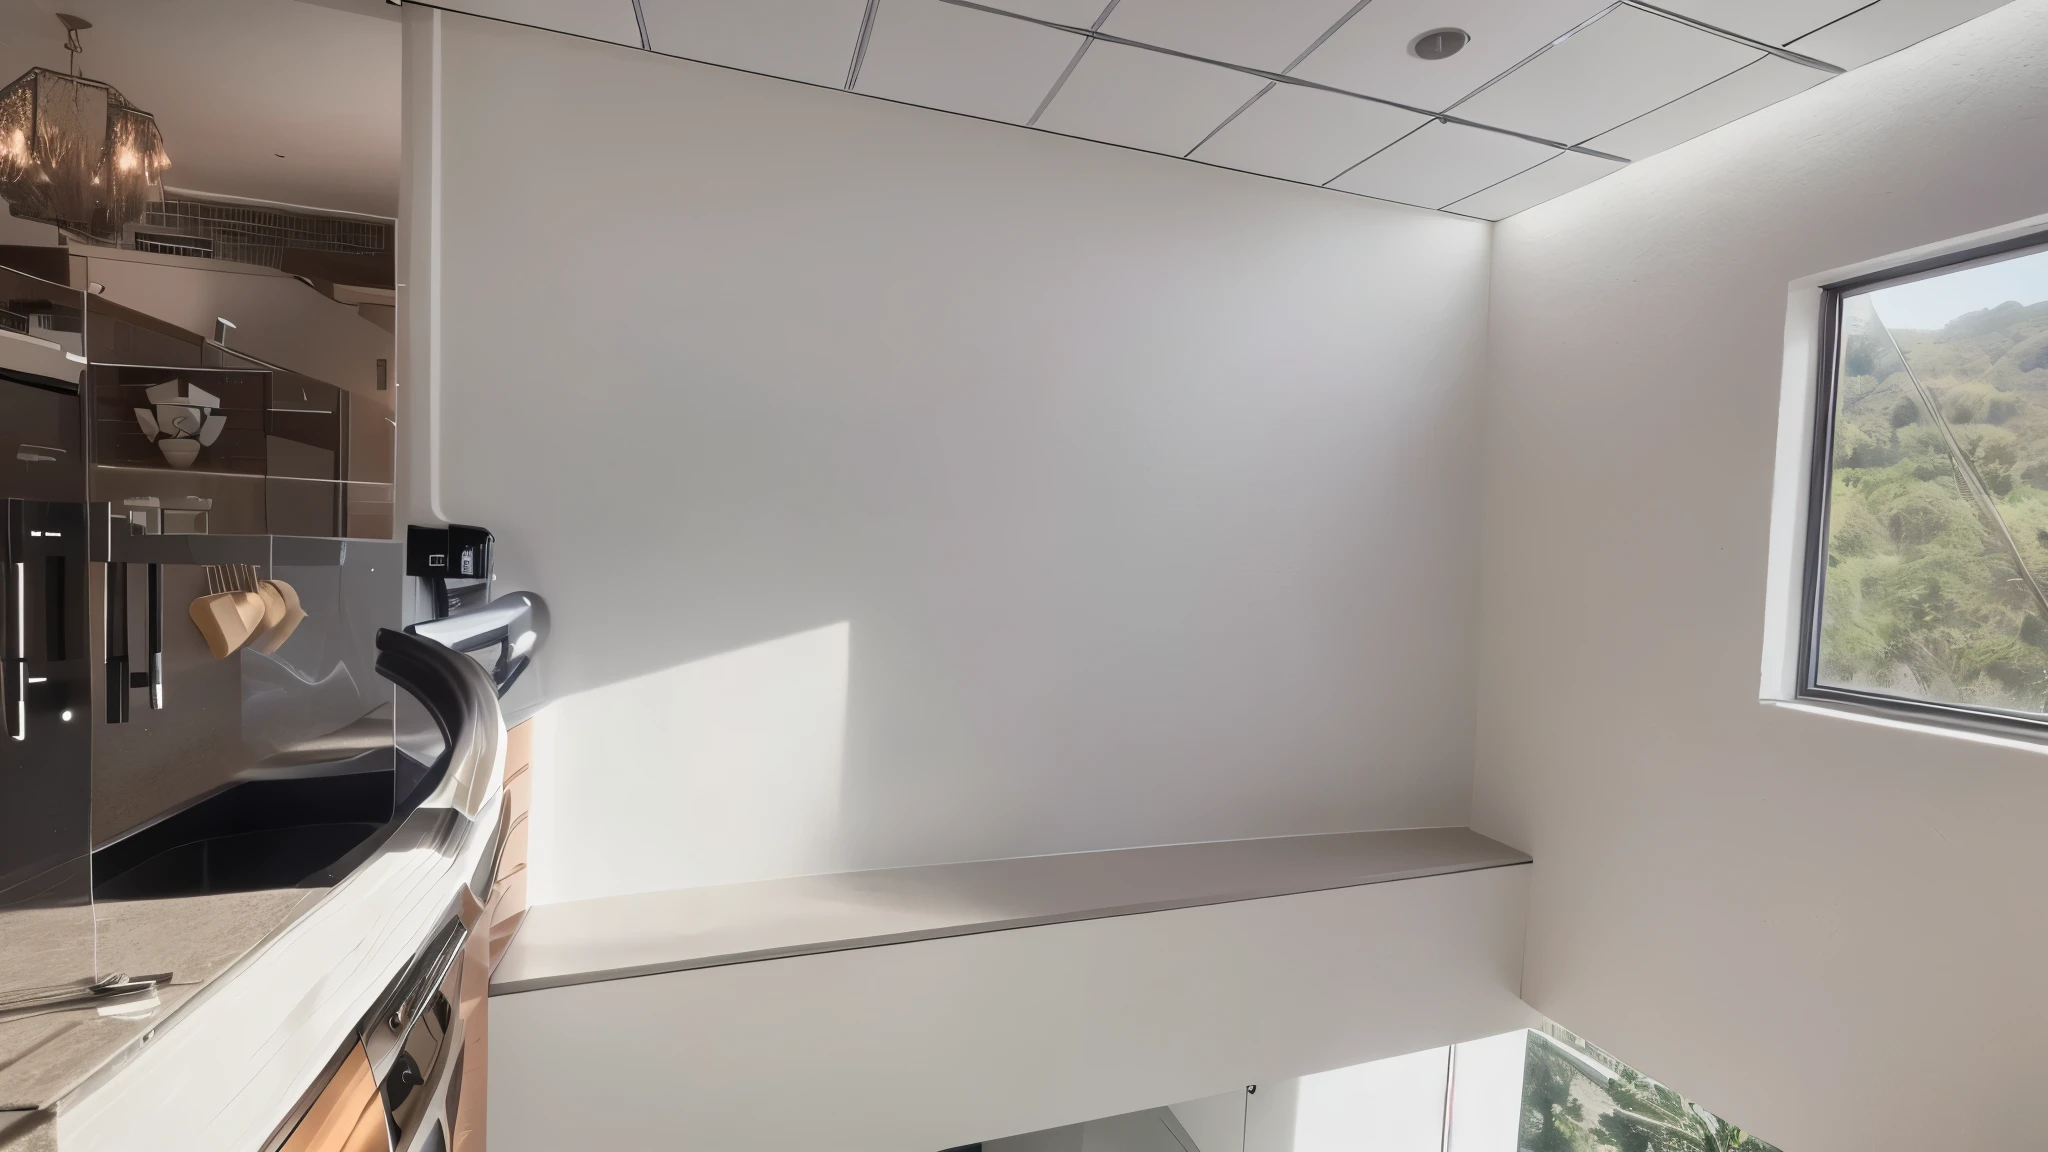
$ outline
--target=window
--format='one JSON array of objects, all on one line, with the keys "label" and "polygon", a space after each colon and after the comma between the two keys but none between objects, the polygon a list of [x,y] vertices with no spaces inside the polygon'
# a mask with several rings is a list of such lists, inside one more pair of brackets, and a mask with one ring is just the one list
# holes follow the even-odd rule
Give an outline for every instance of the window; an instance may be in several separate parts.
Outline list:
[{"label": "window", "polygon": [[1827,289],[1801,664],[1803,696],[2048,733],[2048,236],[1993,251],[1968,253]]}]

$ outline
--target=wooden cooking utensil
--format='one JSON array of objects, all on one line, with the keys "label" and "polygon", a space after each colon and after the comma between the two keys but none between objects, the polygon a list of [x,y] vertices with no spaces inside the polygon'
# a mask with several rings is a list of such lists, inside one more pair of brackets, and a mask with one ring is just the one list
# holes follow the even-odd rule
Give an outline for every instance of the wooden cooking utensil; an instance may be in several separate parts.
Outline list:
[{"label": "wooden cooking utensil", "polygon": [[253,567],[245,565],[234,565],[227,573],[230,589],[237,611],[248,625],[251,637],[261,629],[265,609],[263,599],[256,587]]},{"label": "wooden cooking utensil", "polygon": [[282,621],[287,611],[286,602],[283,595],[270,580],[258,579],[252,567],[245,572],[247,586],[257,593],[263,604],[263,616],[250,642],[257,643]]},{"label": "wooden cooking utensil", "polygon": [[187,612],[208,645],[210,653],[217,659],[230,655],[247,641],[263,618],[263,602],[259,594],[230,587],[229,578],[216,566],[208,565],[204,569],[210,594],[194,599]]},{"label": "wooden cooking utensil", "polygon": [[296,590],[286,581],[272,579],[262,581],[262,586],[277,595],[283,604],[282,618],[251,645],[259,652],[266,655],[273,653],[286,642],[308,615],[304,610]]}]

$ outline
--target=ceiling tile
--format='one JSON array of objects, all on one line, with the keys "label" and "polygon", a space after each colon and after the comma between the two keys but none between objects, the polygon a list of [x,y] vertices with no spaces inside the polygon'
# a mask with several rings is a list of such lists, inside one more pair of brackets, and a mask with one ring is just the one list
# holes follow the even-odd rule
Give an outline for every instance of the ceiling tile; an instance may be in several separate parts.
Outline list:
[{"label": "ceiling tile", "polygon": [[1658,6],[1761,41],[1779,45],[1817,29],[1867,4],[1871,0],[1659,0]]},{"label": "ceiling tile", "polygon": [[1535,167],[1493,185],[1449,206],[1450,211],[1491,220],[1499,220],[1574,190],[1622,168],[1627,165],[1577,153],[1565,152]]},{"label": "ceiling tile", "polygon": [[1423,116],[1349,97],[1283,84],[1274,87],[1192,153],[1195,160],[1320,185],[1426,122]]},{"label": "ceiling tile", "polygon": [[865,0],[751,0],[741,5],[722,0],[641,0],[651,46],[658,52],[820,84],[838,86],[844,83],[865,10]]},{"label": "ceiling tile", "polygon": [[1084,28],[1091,27],[1108,6],[1109,0],[976,0],[988,7],[1013,12],[1043,20]]},{"label": "ceiling tile", "polygon": [[1276,72],[1283,71],[1351,9],[1356,0],[1121,0],[1101,29],[1112,34],[1205,57]]},{"label": "ceiling tile", "polygon": [[1767,57],[1587,142],[1589,147],[1633,160],[1642,159],[1787,98],[1829,79],[1829,74],[1772,57]]},{"label": "ceiling tile", "polygon": [[1761,58],[1763,53],[1634,8],[1616,9],[1455,109],[1467,118],[1569,144],[1578,143],[1665,104]]},{"label": "ceiling tile", "polygon": [[856,87],[859,92],[1019,124],[1029,120],[1084,41],[1076,35],[930,0],[881,0]]},{"label": "ceiling tile", "polygon": [[436,6],[493,18],[636,47],[641,45],[637,20],[630,0],[437,0]]},{"label": "ceiling tile", "polygon": [[1897,51],[2003,5],[2007,0],[1882,0],[1791,44],[1792,49],[1846,68],[1857,67]]},{"label": "ceiling tile", "polygon": [[1430,208],[1441,208],[1558,155],[1560,151],[1514,137],[1453,124],[1432,121],[1330,183],[1332,188]]},{"label": "ceiling tile", "polygon": [[1036,125],[1052,131],[1174,155],[1184,155],[1267,83],[1245,74],[1160,53],[1099,41],[1094,42]]},{"label": "ceiling tile", "polygon": [[[1308,79],[1433,110],[1442,110],[1609,5],[1609,0],[1372,0],[1292,73]],[[1441,61],[1424,61],[1409,53],[1407,46],[1423,33],[1443,27],[1462,27],[1473,39],[1456,55]]]}]

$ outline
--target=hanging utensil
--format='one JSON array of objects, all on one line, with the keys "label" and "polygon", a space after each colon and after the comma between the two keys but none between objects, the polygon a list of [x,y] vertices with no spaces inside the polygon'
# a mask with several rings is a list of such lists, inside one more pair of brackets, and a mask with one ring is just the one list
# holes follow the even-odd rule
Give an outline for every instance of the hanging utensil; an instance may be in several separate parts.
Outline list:
[{"label": "hanging utensil", "polygon": [[247,587],[258,595],[263,605],[263,615],[250,642],[252,646],[259,646],[262,639],[283,620],[287,613],[287,606],[283,595],[270,580],[260,579],[253,567],[244,566]]},{"label": "hanging utensil", "polygon": [[309,614],[303,609],[299,595],[292,585],[282,580],[269,579],[261,581],[259,587],[265,590],[267,603],[269,595],[276,595],[282,607],[282,618],[250,643],[250,647],[265,655],[273,654],[284,644]]},{"label": "hanging utensil", "polygon": [[209,593],[193,601],[188,613],[216,659],[225,658],[246,643],[264,618],[264,603],[259,594],[234,587],[228,574],[218,566],[203,566]]}]

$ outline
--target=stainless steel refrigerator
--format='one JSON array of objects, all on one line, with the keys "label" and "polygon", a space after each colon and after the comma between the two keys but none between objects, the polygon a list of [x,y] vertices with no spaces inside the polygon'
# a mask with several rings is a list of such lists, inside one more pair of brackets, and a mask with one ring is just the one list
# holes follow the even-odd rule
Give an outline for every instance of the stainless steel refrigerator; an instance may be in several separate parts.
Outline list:
[{"label": "stainless steel refrigerator", "polygon": [[84,298],[63,285],[0,268],[0,509],[4,509],[4,558],[0,558],[0,701],[4,701],[4,738],[0,738],[0,975],[0,990],[64,985],[94,977],[91,875],[91,655],[89,650],[84,383]]}]

